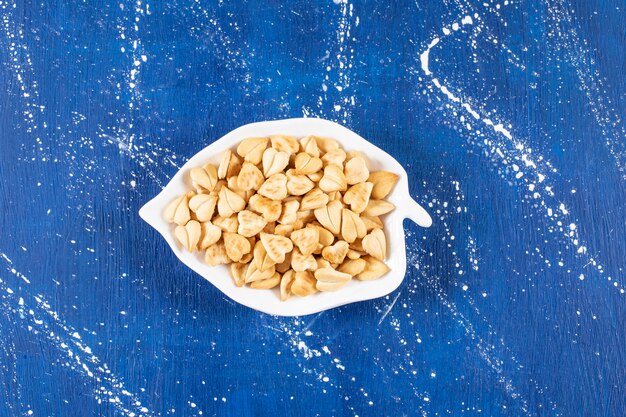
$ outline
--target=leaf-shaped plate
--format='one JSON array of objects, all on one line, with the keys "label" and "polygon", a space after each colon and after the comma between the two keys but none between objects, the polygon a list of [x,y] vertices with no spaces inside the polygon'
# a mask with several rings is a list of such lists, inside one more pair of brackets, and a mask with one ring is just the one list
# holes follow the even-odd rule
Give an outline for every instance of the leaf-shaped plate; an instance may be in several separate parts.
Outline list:
[{"label": "leaf-shaped plate", "polygon": [[[407,174],[401,165],[390,155],[347,128],[331,121],[314,118],[298,118],[248,124],[233,130],[192,157],[175,175],[164,189],[140,209],[139,215],[163,236],[175,254],[183,263],[210,282],[234,301],[254,309],[270,314],[284,316],[298,316],[311,314],[350,303],[382,297],[395,290],[403,280],[406,270],[405,238],[402,220],[409,218],[422,227],[429,227],[433,221],[428,214],[409,194]],[[210,162],[217,165],[222,151],[234,148],[244,138],[254,136],[267,136],[279,134],[290,135],[300,138],[309,135],[333,138],[339,142],[346,151],[354,150],[363,152],[369,159],[370,171],[384,170],[399,174],[399,180],[387,200],[395,205],[396,209],[384,216],[385,229],[388,245],[386,264],[392,269],[382,278],[371,281],[352,281],[336,292],[325,292],[302,298],[292,297],[286,301],[280,301],[278,290],[258,290],[245,287],[236,287],[230,275],[229,268],[223,265],[212,267],[203,262],[203,253],[190,253],[175,240],[173,232],[174,227],[163,219],[163,210],[173,199],[192,189],[188,174],[190,169]]]}]

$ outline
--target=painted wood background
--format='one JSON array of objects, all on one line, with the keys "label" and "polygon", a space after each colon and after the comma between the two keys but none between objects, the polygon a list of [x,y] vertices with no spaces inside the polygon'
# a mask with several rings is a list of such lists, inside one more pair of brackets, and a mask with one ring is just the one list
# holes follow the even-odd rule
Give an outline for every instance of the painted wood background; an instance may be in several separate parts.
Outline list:
[{"label": "painted wood background", "polygon": [[[64,2],[0,0],[0,412],[1,416],[206,416],[213,415],[382,416],[626,416],[626,248],[625,3],[618,1],[505,0],[389,1],[173,1]],[[413,197],[427,206],[436,222],[428,231],[407,222],[409,267],[404,284],[388,297],[296,319],[271,317],[234,304],[176,260],[162,239],[137,217],[139,207],[157,193],[188,157],[228,131],[247,122],[301,116],[327,118],[344,124],[395,156],[408,169]]]}]

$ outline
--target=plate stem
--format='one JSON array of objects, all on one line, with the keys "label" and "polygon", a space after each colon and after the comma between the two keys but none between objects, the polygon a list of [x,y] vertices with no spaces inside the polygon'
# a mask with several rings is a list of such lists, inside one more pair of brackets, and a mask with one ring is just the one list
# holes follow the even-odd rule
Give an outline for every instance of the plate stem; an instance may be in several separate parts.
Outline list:
[{"label": "plate stem", "polygon": [[427,228],[432,225],[432,218],[423,207],[409,196],[408,195],[406,199],[403,203],[401,208],[403,212],[403,216],[411,220],[421,227]]}]

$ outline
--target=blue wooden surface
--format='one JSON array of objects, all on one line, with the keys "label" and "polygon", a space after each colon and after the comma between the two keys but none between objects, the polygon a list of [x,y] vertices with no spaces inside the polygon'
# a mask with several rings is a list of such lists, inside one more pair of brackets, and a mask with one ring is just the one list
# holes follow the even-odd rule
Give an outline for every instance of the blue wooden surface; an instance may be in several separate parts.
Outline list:
[{"label": "blue wooden surface", "polygon": [[[624,296],[626,259],[625,28],[624,3],[597,0],[393,2],[213,2],[203,1],[38,2],[0,1],[0,271],[0,415],[71,416],[328,415],[611,416],[626,416],[626,306]],[[436,222],[428,231],[406,222],[409,267],[403,286],[385,298],[296,319],[271,317],[234,304],[176,260],[162,239],[137,217],[139,207],[157,193],[188,157],[233,128],[249,122],[307,115],[339,121],[395,156],[410,173],[412,195],[428,206]]]}]

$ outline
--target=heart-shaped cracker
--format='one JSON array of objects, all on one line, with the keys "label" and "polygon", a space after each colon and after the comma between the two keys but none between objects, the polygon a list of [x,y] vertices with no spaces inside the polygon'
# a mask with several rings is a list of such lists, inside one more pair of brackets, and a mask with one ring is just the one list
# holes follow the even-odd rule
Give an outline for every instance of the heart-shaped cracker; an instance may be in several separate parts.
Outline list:
[{"label": "heart-shaped cracker", "polygon": [[223,235],[224,243],[228,257],[234,262],[239,262],[243,256],[251,251],[251,246],[249,241],[244,237],[236,233],[225,232]]},{"label": "heart-shaped cracker", "polygon": [[226,150],[223,154],[219,165],[217,169],[217,174],[219,179],[226,179],[238,174],[241,167],[241,160],[234,154],[230,150]]},{"label": "heart-shaped cracker", "polygon": [[345,176],[342,168],[338,165],[330,164],[325,167],[323,176],[320,180],[318,184],[319,188],[323,191],[329,193],[335,191],[345,191],[347,188],[347,184]]},{"label": "heart-shaped cracker", "polygon": [[252,138],[247,138],[241,141],[237,148],[237,153],[247,161],[255,165],[261,163],[262,157],[264,152],[267,147],[269,139],[265,137],[250,137]]},{"label": "heart-shaped cracker", "polygon": [[330,138],[320,137],[316,136],[316,142],[321,152],[326,153],[331,152],[340,148],[340,147],[339,143],[335,140]]},{"label": "heart-shaped cracker", "polygon": [[200,223],[194,220],[190,220],[185,226],[177,226],[174,231],[175,236],[178,240],[187,250],[191,252],[195,250],[201,235],[201,227]]},{"label": "heart-shaped cracker", "polygon": [[291,240],[283,236],[276,235],[264,233],[260,234],[261,241],[269,257],[277,263],[282,263],[285,259],[285,255],[293,250],[293,244]]},{"label": "heart-shaped cracker", "polygon": [[210,221],[214,214],[218,199],[217,196],[212,195],[208,194],[198,194],[189,199],[189,208],[195,213],[197,220],[201,222],[205,222]]},{"label": "heart-shaped cracker", "polygon": [[231,263],[231,273],[234,282],[237,287],[242,287],[245,283],[245,274],[248,268],[248,264],[239,262]]},{"label": "heart-shaped cracker", "polygon": [[323,162],[320,158],[316,156],[311,156],[309,153],[303,152],[297,154],[294,160],[294,165],[297,173],[305,175],[313,174],[321,170],[323,166]]},{"label": "heart-shaped cracker", "polygon": [[366,208],[363,212],[363,216],[379,216],[388,213],[394,209],[395,209],[395,205],[387,201],[383,200],[376,200],[370,199]]},{"label": "heart-shaped cracker", "polygon": [[362,242],[362,246],[365,252],[381,261],[384,261],[386,256],[386,246],[387,248],[386,238],[384,233],[380,228],[376,228],[369,234],[363,238]]},{"label": "heart-shaped cracker", "polygon": [[311,210],[319,208],[326,206],[329,201],[328,195],[318,188],[314,188],[304,195],[301,201],[300,210]]},{"label": "heart-shaped cracker", "polygon": [[238,228],[237,230],[239,234],[245,237],[250,237],[254,236],[259,233],[264,229],[268,222],[261,216],[249,210],[243,210],[237,214],[238,224]]},{"label": "heart-shaped cracker", "polygon": [[335,235],[339,235],[341,231],[341,217],[342,203],[338,201],[334,200],[334,201],[329,202],[327,206],[314,210],[314,214],[316,218],[322,226],[330,231]]},{"label": "heart-shaped cracker", "polygon": [[349,274],[354,277],[361,273],[365,268],[367,262],[363,259],[347,259],[338,267],[338,271]]},{"label": "heart-shaped cracker", "polygon": [[282,205],[280,201],[276,201],[260,195],[256,194],[251,197],[249,201],[249,207],[256,212],[262,214],[263,218],[268,222],[268,226],[271,222],[275,222],[280,216],[282,211]]},{"label": "heart-shaped cracker", "polygon": [[283,202],[282,206],[283,206],[281,215],[277,221],[281,224],[286,225],[292,225],[297,219],[297,214],[300,204],[298,200],[290,200]]},{"label": "heart-shaped cracker", "polygon": [[274,265],[272,265],[265,270],[262,271],[258,269],[255,263],[251,261],[248,265],[246,272],[245,279],[246,283],[267,279],[274,275],[276,271]]},{"label": "heart-shaped cracker", "polygon": [[290,237],[293,243],[297,246],[301,253],[305,255],[309,255],[313,253],[317,247],[319,242],[319,229],[315,227],[307,227],[302,229],[296,230],[291,233]]},{"label": "heart-shaped cracker", "polygon": [[266,179],[262,186],[259,188],[258,193],[263,196],[276,201],[282,200],[287,197],[287,177],[283,173],[278,173],[272,175]]},{"label": "heart-shaped cracker", "polygon": [[334,269],[335,268],[326,267],[324,268],[317,269],[314,273],[315,278],[319,281],[328,282],[340,282],[345,283],[351,280],[352,276],[346,273],[340,272]]},{"label": "heart-shaped cracker", "polygon": [[209,222],[205,222],[201,224],[201,236],[198,244],[198,248],[202,250],[206,249],[220,240],[222,234],[222,230],[217,226]]},{"label": "heart-shaped cracker", "polygon": [[365,210],[370,199],[370,196],[373,188],[373,184],[369,182],[361,182],[363,183],[356,184],[352,186],[347,190],[343,196],[344,203],[350,205],[351,210],[359,214]]},{"label": "heart-shaped cracker", "polygon": [[316,270],[314,274],[317,281],[316,288],[320,291],[335,291],[347,284],[351,279],[352,277],[348,274],[337,271],[332,268],[327,267]]},{"label": "heart-shaped cracker", "polygon": [[342,211],[341,234],[343,238],[346,242],[350,243],[354,242],[358,238],[363,238],[367,233],[365,225],[358,215],[347,208],[343,208]]},{"label": "heart-shaped cracker", "polygon": [[249,162],[244,162],[241,170],[237,178],[237,187],[243,191],[258,190],[263,183],[265,178],[260,170],[256,166]]},{"label": "heart-shaped cracker", "polygon": [[325,165],[336,165],[342,167],[344,162],[346,158],[346,152],[342,149],[336,149],[326,153],[325,155],[321,157],[322,160]]},{"label": "heart-shaped cracker", "polygon": [[335,291],[343,287],[348,283],[346,282],[333,282],[317,281],[316,284],[316,289],[321,292],[330,292]]},{"label": "heart-shaped cracker", "polygon": [[292,269],[285,271],[282,276],[280,284],[280,291],[281,301],[286,301],[291,295],[291,287],[294,281],[295,277],[295,273]]},{"label": "heart-shaped cracker", "polygon": [[271,142],[271,146],[278,151],[286,152],[289,155],[294,154],[298,152],[300,148],[300,144],[298,143],[297,139],[291,136],[279,135],[275,135],[270,137]]},{"label": "heart-shaped cracker", "polygon": [[256,289],[271,289],[279,285],[281,281],[281,275],[276,271],[270,278],[259,280],[254,281],[250,283],[250,287]]},{"label": "heart-shaped cracker", "polygon": [[273,259],[269,257],[261,241],[257,241],[254,248],[253,255],[254,255],[253,260],[256,265],[256,268],[260,271],[265,271],[276,264],[276,263]]},{"label": "heart-shaped cracker", "polygon": [[226,252],[224,244],[222,240],[208,247],[205,253],[205,262],[210,266],[215,266],[221,264],[226,264],[230,262],[230,260]]},{"label": "heart-shaped cracker", "polygon": [[313,157],[319,157],[320,155],[320,151],[318,147],[316,137],[312,136],[309,136],[302,138],[300,142],[302,149],[308,154]]},{"label": "heart-shaped cracker", "polygon": [[305,194],[312,190],[315,184],[305,175],[301,174],[297,174],[295,170],[291,169],[286,172],[287,180],[287,190],[291,195],[296,196],[300,196]]},{"label": "heart-shaped cracker", "polygon": [[189,210],[188,201],[189,200],[187,194],[179,197],[174,200],[168,205],[164,211],[164,216],[166,220],[170,223],[175,223],[179,225],[184,226],[191,219],[191,215]]},{"label": "heart-shaped cracker", "polygon": [[378,172],[373,172],[369,175],[368,182],[374,183],[374,187],[372,191],[372,199],[383,200],[391,191],[395,185],[399,178],[397,174],[389,172],[383,171],[376,171]]},{"label": "heart-shaped cracker", "polygon": [[317,263],[315,258],[312,254],[307,255],[303,255],[298,248],[294,248],[291,254],[291,267],[294,271],[298,272],[307,270],[314,271],[317,269]]},{"label": "heart-shaped cracker", "polygon": [[360,156],[356,156],[346,162],[344,170],[346,181],[349,185],[353,185],[367,181],[369,175],[369,171],[367,167],[367,164],[364,158]]},{"label": "heart-shaped cracker", "polygon": [[212,164],[205,164],[204,166],[191,169],[190,172],[190,177],[193,185],[198,191],[205,190],[211,192],[214,188],[218,181],[217,170]]},{"label": "heart-shaped cracker", "polygon": [[366,265],[363,271],[354,277],[359,280],[370,280],[377,279],[381,277],[387,273],[390,269],[386,264],[379,260],[371,256],[366,256],[361,259],[366,260]]},{"label": "heart-shaped cracker", "polygon": [[235,213],[239,212],[245,208],[246,204],[245,200],[239,195],[231,190],[227,187],[222,187],[220,191],[217,206],[219,215],[223,217],[228,217]]},{"label": "heart-shaped cracker", "polygon": [[310,295],[318,291],[316,288],[316,281],[312,273],[308,271],[304,271],[300,272],[294,272],[295,276],[294,280],[291,285],[291,294],[302,297]]},{"label": "heart-shaped cracker", "polygon": [[349,243],[340,240],[333,245],[325,247],[322,251],[322,257],[332,264],[339,264],[343,262],[346,256],[349,249]]},{"label": "heart-shaped cracker", "polygon": [[262,160],[263,172],[266,178],[268,178],[273,175],[282,172],[287,166],[289,162],[289,154],[286,152],[278,151],[273,148],[267,148],[264,153]]},{"label": "heart-shaped cracker", "polygon": [[212,219],[212,224],[220,228],[223,232],[227,232],[236,233],[238,229],[238,220],[236,215],[231,215],[233,216],[227,217],[217,216]]},{"label": "heart-shaped cracker", "polygon": [[384,227],[383,223],[379,217],[378,217],[361,216],[362,221],[363,221],[367,231],[368,232],[376,228],[382,228]]}]

